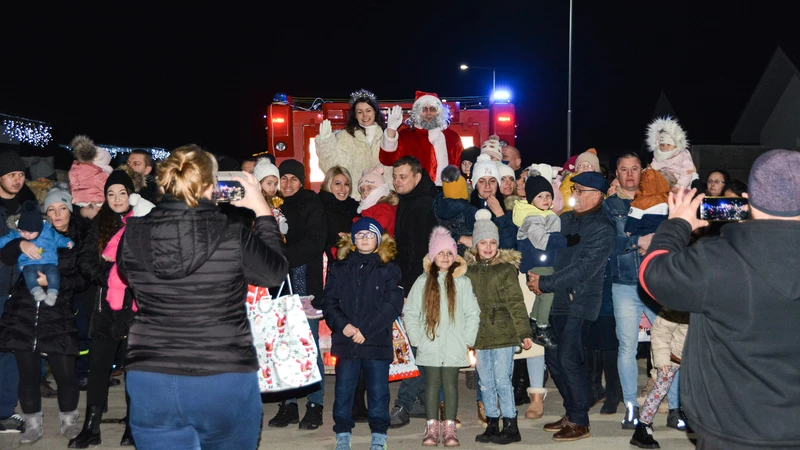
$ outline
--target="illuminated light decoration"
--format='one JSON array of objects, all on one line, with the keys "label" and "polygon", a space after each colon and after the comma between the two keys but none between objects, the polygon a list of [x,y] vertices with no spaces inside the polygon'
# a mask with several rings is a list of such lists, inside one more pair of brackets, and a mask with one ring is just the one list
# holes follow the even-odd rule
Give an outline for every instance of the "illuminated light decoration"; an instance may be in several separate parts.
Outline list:
[{"label": "illuminated light decoration", "polygon": [[474,138],[471,136],[462,136],[460,137],[461,139],[463,148],[468,148],[474,146]]},{"label": "illuminated light decoration", "polygon": [[39,147],[44,147],[50,143],[53,139],[51,133],[52,127],[43,122],[3,115],[9,119],[3,120],[3,134],[14,140]]},{"label": "illuminated light decoration", "polygon": [[500,116],[498,119],[499,122],[510,122],[511,120],[512,119],[508,116]]},{"label": "illuminated light decoration", "polygon": [[319,167],[319,163],[315,145],[315,139],[311,138],[309,141],[309,161],[310,171],[309,178],[311,182],[321,182],[325,179],[325,174]]},{"label": "illuminated light decoration", "polygon": [[[97,145],[97,146],[106,150],[111,154],[112,158],[117,156],[118,154],[129,153],[134,150],[144,150],[149,152],[154,160],[161,161],[169,157],[171,153],[167,150],[163,148],[132,147],[123,147],[104,145]],[[60,146],[72,152],[72,149],[67,145],[62,145]]]},{"label": "illuminated light decoration", "polygon": [[285,123],[285,119],[281,117],[276,117],[272,119],[273,124],[274,123]]}]

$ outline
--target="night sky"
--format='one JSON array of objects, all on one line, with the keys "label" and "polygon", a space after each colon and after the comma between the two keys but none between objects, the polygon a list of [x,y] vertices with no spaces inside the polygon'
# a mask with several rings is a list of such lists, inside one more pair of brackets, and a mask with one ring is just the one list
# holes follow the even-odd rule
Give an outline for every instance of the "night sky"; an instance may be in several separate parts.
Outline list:
[{"label": "night sky", "polygon": [[[0,79],[0,112],[51,122],[56,143],[67,143],[75,133],[89,134],[97,143],[172,148],[193,141],[214,152],[243,157],[266,148],[263,116],[275,91],[305,97],[342,98],[359,88],[371,89],[380,98],[412,98],[415,90],[436,91],[441,97],[489,94],[492,72],[477,70],[459,71],[458,64],[497,67],[497,85],[510,88],[517,108],[518,144],[526,162],[563,163],[566,153],[566,122],[569,6],[568,0],[532,0],[497,2],[298,2],[298,9],[278,8],[262,1],[258,7],[205,9],[160,5],[153,8],[122,6],[91,8],[69,1],[55,8],[41,4],[23,11],[5,4],[0,24],[4,51]],[[726,143],[739,116],[779,43],[796,64],[800,59],[800,34],[794,1],[713,1],[607,2],[576,0],[574,6],[573,65],[573,154],[595,146],[603,155],[639,149],[660,93],[664,91],[694,143]]]}]

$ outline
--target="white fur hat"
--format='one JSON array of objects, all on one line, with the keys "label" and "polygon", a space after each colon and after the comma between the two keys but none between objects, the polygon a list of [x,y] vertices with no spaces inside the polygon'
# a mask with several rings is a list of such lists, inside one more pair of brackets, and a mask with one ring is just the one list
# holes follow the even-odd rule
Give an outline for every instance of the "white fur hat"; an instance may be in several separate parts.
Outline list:
[{"label": "white fur hat", "polygon": [[533,164],[527,168],[528,172],[528,177],[533,176],[541,176],[549,181],[553,181],[557,177],[559,168],[547,164],[541,163],[543,164]]},{"label": "white fur hat", "polygon": [[256,166],[254,168],[254,175],[259,183],[267,176],[274,176],[278,179],[280,179],[280,176],[278,167],[271,163],[271,161],[267,158],[261,158],[258,159]]},{"label": "white fur hat", "polygon": [[500,171],[496,163],[486,154],[482,154],[477,157],[476,163],[472,166],[471,177],[474,183],[479,179],[486,176],[491,176],[495,178],[499,184],[501,181]]},{"label": "white fur hat", "polygon": [[676,150],[688,150],[688,142],[686,134],[676,119],[667,116],[655,119],[647,128],[647,138],[646,142],[650,152],[658,151],[661,143],[675,145]]},{"label": "white fur hat", "polygon": [[500,141],[498,136],[492,134],[489,139],[482,144],[481,149],[481,154],[487,154],[491,157],[498,161],[502,160],[502,145]]}]

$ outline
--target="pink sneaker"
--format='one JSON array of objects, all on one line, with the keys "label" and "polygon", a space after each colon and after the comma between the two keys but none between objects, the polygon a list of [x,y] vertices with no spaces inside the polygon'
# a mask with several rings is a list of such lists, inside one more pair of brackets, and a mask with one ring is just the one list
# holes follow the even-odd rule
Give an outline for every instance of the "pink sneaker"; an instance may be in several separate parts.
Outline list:
[{"label": "pink sneaker", "polygon": [[425,434],[423,439],[422,446],[437,446],[439,442],[440,424],[438,420],[428,420],[426,424]]},{"label": "pink sneaker", "polygon": [[457,429],[455,421],[451,420],[447,420],[443,422],[442,429],[442,442],[445,447],[456,447],[460,446],[459,440],[456,435],[456,429]]}]

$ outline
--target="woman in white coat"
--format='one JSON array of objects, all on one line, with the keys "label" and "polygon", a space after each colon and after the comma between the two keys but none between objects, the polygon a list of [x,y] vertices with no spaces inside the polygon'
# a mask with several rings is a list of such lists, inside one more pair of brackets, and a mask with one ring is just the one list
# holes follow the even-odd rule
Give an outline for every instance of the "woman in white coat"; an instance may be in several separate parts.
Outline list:
[{"label": "woman in white coat", "polygon": [[[342,166],[355,176],[360,176],[364,170],[372,168],[380,164],[378,157],[385,124],[383,116],[380,111],[376,95],[364,89],[351,93],[349,104],[351,108],[348,113],[347,125],[345,129],[332,132],[330,120],[324,120],[320,126],[320,133],[315,139],[315,145],[321,171],[325,172],[336,165]],[[392,172],[391,167],[384,167],[384,180],[388,183],[392,183]],[[354,189],[352,195],[357,194]]]}]

